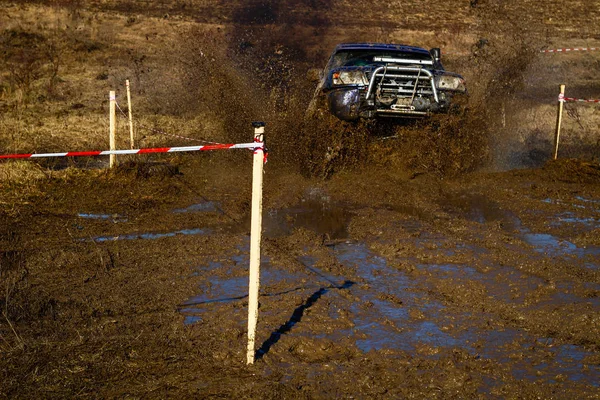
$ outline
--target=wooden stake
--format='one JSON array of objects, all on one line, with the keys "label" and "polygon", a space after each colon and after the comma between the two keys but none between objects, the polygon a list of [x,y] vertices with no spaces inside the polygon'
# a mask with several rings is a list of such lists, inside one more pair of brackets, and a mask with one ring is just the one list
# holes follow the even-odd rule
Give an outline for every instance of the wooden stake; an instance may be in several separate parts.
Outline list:
[{"label": "wooden stake", "polygon": [[560,92],[558,104],[558,110],[556,127],[555,138],[555,143],[554,160],[557,159],[561,127],[562,123],[562,117],[564,105],[564,101],[565,85],[561,83],[560,88]]},{"label": "wooden stake", "polygon": [[[253,166],[253,181],[251,223],[250,250],[249,283],[248,339],[247,350],[247,364],[253,364],[255,360],[255,337],[258,318],[258,302],[260,278],[260,249],[262,222],[262,204],[263,172],[264,156],[262,148],[254,151]],[[264,142],[264,129],[265,123],[261,122],[254,122],[253,125],[255,129],[254,136],[254,142]]]},{"label": "wooden stake", "polygon": [[[110,117],[109,116],[110,123],[109,134],[110,150],[116,150],[116,140],[115,136],[116,126],[116,96],[115,91],[109,91],[109,99],[110,105],[109,109]],[[116,155],[112,154],[109,157],[109,167],[112,168],[116,165]]]},{"label": "wooden stake", "polygon": [[128,103],[128,115],[129,121],[130,135],[130,139],[131,149],[134,149],[135,147],[134,131],[132,117],[132,110],[131,99],[130,84],[129,80],[126,80],[127,97]]}]

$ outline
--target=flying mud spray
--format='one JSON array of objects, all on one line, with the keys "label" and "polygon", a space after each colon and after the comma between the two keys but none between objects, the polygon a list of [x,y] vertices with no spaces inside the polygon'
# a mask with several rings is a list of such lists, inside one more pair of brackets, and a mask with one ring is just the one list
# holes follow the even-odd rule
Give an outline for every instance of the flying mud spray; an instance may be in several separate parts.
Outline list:
[{"label": "flying mud spray", "polygon": [[[389,35],[382,37],[381,31],[393,32],[404,29],[400,21],[397,26],[367,27],[362,24],[352,28],[337,26],[331,1],[249,1],[232,11],[230,28],[192,28],[182,33],[177,50],[171,57],[178,77],[156,91],[161,103],[191,115],[200,114],[221,132],[227,142],[243,141],[250,122],[258,119],[268,121],[268,137],[273,162],[278,168],[297,169],[309,176],[327,178],[339,171],[372,165],[396,169],[410,174],[431,173],[451,175],[483,169],[500,170],[539,165],[547,160],[551,150],[553,93],[554,87],[547,82],[551,67],[543,65],[539,48],[546,45],[547,39],[531,33],[526,23],[498,20],[505,6],[502,2],[471,3],[473,21],[468,31],[469,43],[461,47],[460,56],[448,55],[443,60],[447,66],[466,77],[469,93],[468,104],[463,114],[438,116],[422,120],[404,121],[342,122],[323,111],[307,118],[306,109],[317,85],[307,77],[309,69],[323,67],[332,48],[338,42],[400,41]],[[440,43],[421,43],[415,38],[405,38],[412,44],[429,47],[452,43],[452,36]]]}]

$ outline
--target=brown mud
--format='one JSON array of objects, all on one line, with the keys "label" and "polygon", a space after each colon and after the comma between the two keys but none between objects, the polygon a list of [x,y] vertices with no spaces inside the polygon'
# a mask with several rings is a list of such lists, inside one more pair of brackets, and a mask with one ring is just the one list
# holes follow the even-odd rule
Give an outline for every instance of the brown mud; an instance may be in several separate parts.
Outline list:
[{"label": "brown mud", "polygon": [[[201,0],[149,2],[143,11],[132,1],[64,1],[52,2],[56,15],[66,10],[82,32],[95,20],[118,21],[129,36],[104,31],[70,62],[85,71],[82,59],[90,58],[97,86],[115,82],[126,74],[126,58],[114,60],[117,72],[96,75],[97,63],[132,43],[138,43],[134,85],[141,115],[149,116],[148,125],[179,127],[191,135],[208,131],[212,142],[248,142],[251,120],[265,119],[269,161],[265,166],[260,303],[255,365],[246,366],[247,301],[252,152],[242,151],[121,158],[119,168],[108,171],[102,159],[2,163],[0,170],[0,398],[518,398],[597,399],[600,395],[600,176],[596,111],[570,106],[560,160],[551,161],[551,128],[528,115],[554,118],[556,77],[549,72],[578,77],[571,87],[592,98],[598,91],[593,73],[598,61],[588,54],[583,66],[573,59],[539,61],[537,46],[599,40],[596,14],[582,10],[598,9],[596,2],[574,1],[561,20],[554,17],[562,3],[480,1],[440,3],[416,2],[393,2],[397,10],[368,2],[288,1],[205,2]],[[398,41],[401,36],[423,46],[440,46],[465,53],[446,64],[467,77],[471,97],[463,113],[424,121],[345,123],[321,112],[310,120],[304,116],[314,85],[304,79],[308,67],[323,65],[328,51],[339,41]],[[65,144],[97,145],[102,139],[43,135],[43,125],[70,115],[104,113],[104,103],[81,89],[81,106],[47,114],[64,100],[13,100],[7,82],[2,91],[3,148],[31,152],[29,137],[37,137],[27,118],[41,120],[34,150],[62,149]],[[6,3],[6,16],[25,14],[46,2]],[[73,74],[70,82],[52,77],[53,90],[79,90]],[[182,145],[148,134],[141,139],[144,145]],[[28,135],[8,134],[11,114]],[[364,16],[355,24],[354,12]]]},{"label": "brown mud", "polygon": [[263,259],[256,365],[245,366],[247,302],[250,154],[235,169],[222,169],[197,158],[185,157],[175,174],[172,168],[122,168],[113,173],[90,171],[42,182],[26,202],[16,203],[2,214],[2,394],[8,397],[170,397],[370,397],[594,398],[598,393],[600,314],[599,165],[561,160],[539,169],[489,174],[474,173],[454,179],[439,179],[434,173],[404,178],[381,168],[339,173],[326,181],[279,173],[266,164],[265,185]]}]

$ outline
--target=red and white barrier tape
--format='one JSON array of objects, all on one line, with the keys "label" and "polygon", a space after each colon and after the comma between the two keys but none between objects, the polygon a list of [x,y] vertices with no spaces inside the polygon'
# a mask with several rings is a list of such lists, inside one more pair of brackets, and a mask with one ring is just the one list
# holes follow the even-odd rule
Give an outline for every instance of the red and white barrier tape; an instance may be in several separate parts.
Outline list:
[{"label": "red and white barrier tape", "polygon": [[600,103],[600,99],[582,99],[566,97],[563,94],[559,94],[558,99],[559,102],[576,102],[595,103]]},{"label": "red and white barrier tape", "polygon": [[542,50],[539,52],[544,53],[554,53],[569,52],[590,51],[595,51],[600,50],[600,48],[596,47],[587,47],[585,48],[568,48],[552,49]]},{"label": "red and white barrier tape", "polygon": [[152,148],[125,150],[86,151],[55,153],[25,154],[14,154],[0,155],[0,159],[14,159],[37,158],[62,157],[94,156],[117,155],[163,153],[185,152],[219,150],[236,149],[250,149],[255,151],[260,149],[267,153],[263,142],[256,142],[254,143],[232,144],[218,144],[199,146],[173,147],[161,148]]},{"label": "red and white barrier tape", "polygon": [[[548,49],[540,50],[540,53],[562,53],[577,52],[600,51],[600,47],[584,47],[582,48],[568,48]],[[441,52],[443,55],[464,56],[471,54],[467,52],[446,51]]]}]

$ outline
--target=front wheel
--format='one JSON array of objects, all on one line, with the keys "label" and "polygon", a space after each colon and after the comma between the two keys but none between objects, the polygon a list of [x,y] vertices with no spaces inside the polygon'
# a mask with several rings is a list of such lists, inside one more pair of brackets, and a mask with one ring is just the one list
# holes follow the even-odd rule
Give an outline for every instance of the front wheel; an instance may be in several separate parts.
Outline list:
[{"label": "front wheel", "polygon": [[361,101],[359,89],[343,89],[331,91],[327,95],[327,100],[330,112],[342,121],[355,121],[359,119],[360,115],[360,107]]}]

